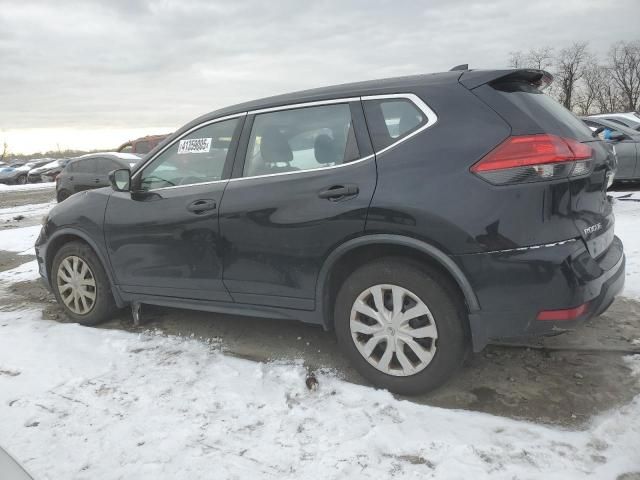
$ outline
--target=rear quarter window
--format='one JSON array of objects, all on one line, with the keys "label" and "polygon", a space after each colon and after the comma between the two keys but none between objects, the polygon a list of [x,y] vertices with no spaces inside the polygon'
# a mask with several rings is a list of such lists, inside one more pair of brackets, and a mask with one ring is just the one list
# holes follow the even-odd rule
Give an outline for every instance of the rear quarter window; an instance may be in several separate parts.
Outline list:
[{"label": "rear quarter window", "polygon": [[503,117],[511,126],[513,135],[548,133],[576,139],[580,141],[588,141],[593,140],[590,129],[581,120],[555,100],[530,83],[522,81],[514,81],[510,82],[500,82],[479,87],[472,90]]},{"label": "rear quarter window", "polygon": [[399,98],[390,99],[368,100],[364,101],[364,109],[374,148],[378,151],[390,145],[414,131],[427,122],[426,116],[414,103],[407,99]]}]

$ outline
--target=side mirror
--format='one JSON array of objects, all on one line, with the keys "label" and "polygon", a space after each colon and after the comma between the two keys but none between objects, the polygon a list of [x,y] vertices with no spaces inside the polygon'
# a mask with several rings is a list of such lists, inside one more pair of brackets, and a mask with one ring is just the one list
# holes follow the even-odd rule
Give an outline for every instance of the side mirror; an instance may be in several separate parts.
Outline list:
[{"label": "side mirror", "polygon": [[119,169],[109,172],[109,179],[111,186],[115,191],[124,192],[130,191],[131,177],[131,173],[129,169]]},{"label": "side mirror", "polygon": [[613,141],[621,141],[627,138],[628,138],[624,133],[618,132],[614,132],[613,134],[612,132],[609,138],[609,139]]}]

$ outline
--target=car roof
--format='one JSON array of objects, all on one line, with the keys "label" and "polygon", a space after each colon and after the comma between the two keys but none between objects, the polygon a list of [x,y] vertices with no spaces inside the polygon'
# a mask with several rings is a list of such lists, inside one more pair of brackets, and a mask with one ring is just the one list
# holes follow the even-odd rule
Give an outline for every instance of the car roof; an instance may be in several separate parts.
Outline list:
[{"label": "car roof", "polygon": [[70,163],[75,163],[83,161],[94,158],[109,158],[121,163],[129,165],[130,162],[139,162],[142,157],[138,155],[130,153],[114,152],[96,152],[83,155],[70,159]]},{"label": "car roof", "polygon": [[71,159],[73,161],[98,157],[103,157],[115,159],[126,160],[133,160],[137,161],[141,159],[141,156],[132,153],[114,152],[92,152],[94,153],[85,154]]},{"label": "car roof", "polygon": [[359,96],[392,93],[405,93],[413,88],[431,84],[456,82],[461,75],[461,71],[448,72],[414,75],[342,84],[293,92],[254,100],[233,105],[216,110],[202,116],[196,121],[200,122],[208,118],[215,118],[255,110],[291,104],[319,101],[336,98],[346,98],[354,96]]}]

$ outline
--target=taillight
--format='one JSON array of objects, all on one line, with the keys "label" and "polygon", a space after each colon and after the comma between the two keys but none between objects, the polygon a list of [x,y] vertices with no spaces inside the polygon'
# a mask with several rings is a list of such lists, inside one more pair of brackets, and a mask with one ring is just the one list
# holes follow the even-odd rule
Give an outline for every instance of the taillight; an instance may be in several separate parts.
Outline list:
[{"label": "taillight", "polygon": [[505,184],[551,180],[582,175],[590,173],[592,166],[592,148],[573,139],[565,138],[549,134],[510,136],[470,168],[472,172],[493,184],[501,185]]}]

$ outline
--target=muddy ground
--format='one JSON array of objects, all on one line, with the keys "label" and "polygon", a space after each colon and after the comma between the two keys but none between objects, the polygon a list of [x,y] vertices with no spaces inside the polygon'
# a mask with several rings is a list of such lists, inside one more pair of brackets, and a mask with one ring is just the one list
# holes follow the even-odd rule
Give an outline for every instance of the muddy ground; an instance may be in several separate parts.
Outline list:
[{"label": "muddy ground", "polygon": [[[410,399],[415,402],[447,408],[468,409],[537,422],[579,427],[596,414],[626,404],[640,392],[640,385],[632,375],[623,357],[640,351],[640,322],[640,302],[620,297],[602,317],[591,320],[574,331],[554,337],[504,345],[491,345],[482,352],[470,355],[463,369],[451,378],[450,382],[435,392]],[[99,327],[132,331],[159,330],[166,334],[212,339],[225,353],[259,361],[292,361],[303,360],[310,370],[327,368],[349,381],[365,383],[340,354],[333,334],[316,327],[295,322],[259,319],[145,306],[142,313],[143,325],[134,326],[129,311],[122,311],[115,319]],[[67,321],[54,299],[38,281],[19,282],[8,287],[8,294],[0,300],[0,309],[5,311],[29,308],[42,308],[45,318],[62,322]],[[0,208],[49,202],[53,197],[53,189],[0,194]],[[0,271],[7,270],[34,258],[0,250]],[[31,225],[33,221],[11,220],[0,225],[0,229]]]}]

